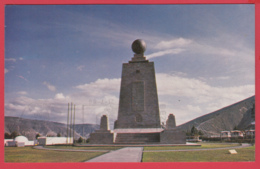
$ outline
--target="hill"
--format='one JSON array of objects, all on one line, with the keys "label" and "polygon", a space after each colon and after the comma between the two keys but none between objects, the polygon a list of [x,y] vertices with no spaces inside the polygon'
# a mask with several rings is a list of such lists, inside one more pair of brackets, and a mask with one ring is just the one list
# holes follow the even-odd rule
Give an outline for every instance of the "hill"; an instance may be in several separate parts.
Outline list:
[{"label": "hill", "polygon": [[[6,116],[5,119],[5,133],[9,133],[9,134],[15,131],[22,135],[26,136],[29,140],[31,140],[35,139],[36,134],[38,133],[42,136],[48,136],[46,135],[53,136],[57,136],[58,132],[62,136],[67,136],[67,125],[62,123],[48,121],[40,120],[24,119],[26,118],[14,117]],[[81,136],[87,136],[92,132],[97,129],[99,129],[99,125],[93,124],[75,124],[75,134],[74,134],[76,139],[80,137]],[[83,126],[84,128],[84,134],[83,131]]]},{"label": "hill", "polygon": [[[232,130],[236,127],[242,130],[246,129],[251,123],[251,122],[255,120],[251,117],[254,116],[255,95],[251,97],[221,109],[208,114],[202,116],[176,127],[184,131],[190,130],[194,126],[199,130],[200,130],[206,135],[219,135],[221,131],[226,130]],[[67,135],[67,125],[62,123],[53,122],[41,120],[34,120],[16,117],[5,116],[5,133],[11,133],[14,131],[18,132],[21,136],[22,134],[31,140],[35,138],[36,134],[39,133],[43,136],[52,135],[50,136],[57,136],[58,133],[60,133],[62,137]],[[88,137],[90,133],[91,133],[97,129],[99,129],[99,125],[93,124],[75,124],[75,135],[76,139],[82,136]]]},{"label": "hill", "polygon": [[221,131],[228,130],[233,130],[235,126],[236,127],[241,130],[243,130],[247,128],[251,123],[255,119],[252,119],[252,114],[254,114],[255,95],[251,97],[221,109],[205,115],[178,126],[178,129],[185,131],[190,130],[194,126],[199,130],[201,130],[204,134],[205,135],[219,135]]}]

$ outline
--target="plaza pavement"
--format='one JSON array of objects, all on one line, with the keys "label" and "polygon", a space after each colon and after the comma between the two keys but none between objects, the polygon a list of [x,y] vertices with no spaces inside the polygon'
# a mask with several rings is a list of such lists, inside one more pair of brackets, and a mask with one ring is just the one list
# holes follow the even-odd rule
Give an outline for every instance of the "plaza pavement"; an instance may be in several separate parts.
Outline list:
[{"label": "plaza pavement", "polygon": [[85,162],[141,162],[142,158],[143,147],[127,147],[114,151],[112,151],[108,153],[102,155],[87,161]]}]

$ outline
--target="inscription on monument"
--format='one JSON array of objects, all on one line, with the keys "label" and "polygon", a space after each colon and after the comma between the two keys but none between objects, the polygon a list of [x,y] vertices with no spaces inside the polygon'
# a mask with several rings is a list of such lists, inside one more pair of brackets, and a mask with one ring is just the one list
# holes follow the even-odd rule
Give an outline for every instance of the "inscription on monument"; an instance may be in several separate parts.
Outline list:
[{"label": "inscription on monument", "polygon": [[142,81],[136,81],[132,83],[132,110],[135,111],[144,111],[144,82]]}]

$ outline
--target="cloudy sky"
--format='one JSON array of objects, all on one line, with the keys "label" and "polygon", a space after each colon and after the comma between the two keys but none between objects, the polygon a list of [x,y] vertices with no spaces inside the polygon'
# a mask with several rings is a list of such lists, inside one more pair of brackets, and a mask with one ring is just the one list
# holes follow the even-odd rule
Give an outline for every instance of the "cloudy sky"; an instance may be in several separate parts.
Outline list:
[{"label": "cloudy sky", "polygon": [[113,122],[117,117],[122,63],[126,63],[134,56],[130,46],[135,39],[142,39],[147,43],[146,58],[155,63],[155,67],[161,117],[162,122],[166,120],[168,114],[173,113],[176,117],[177,126],[195,118],[219,109],[254,95],[255,88],[254,23],[254,5],[60,5],[6,5],[5,10],[5,116],[14,116],[42,120],[48,120],[67,123],[68,103],[73,102],[76,106],[76,123],[99,123],[101,115],[108,114],[112,128]]}]

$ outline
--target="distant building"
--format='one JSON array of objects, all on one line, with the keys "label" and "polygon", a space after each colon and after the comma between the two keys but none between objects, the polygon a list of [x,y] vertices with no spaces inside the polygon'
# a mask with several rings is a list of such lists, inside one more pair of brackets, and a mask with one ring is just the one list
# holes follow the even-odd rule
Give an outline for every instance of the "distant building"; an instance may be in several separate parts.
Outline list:
[{"label": "distant building", "polygon": [[231,136],[231,132],[229,131],[221,131],[221,138],[230,138]]},{"label": "distant building", "polygon": [[254,138],[255,136],[255,130],[246,130],[245,133],[246,138]]},{"label": "distant building", "polygon": [[37,140],[30,141],[24,136],[18,136],[14,139],[5,139],[4,144],[5,146],[12,147],[20,147],[29,146],[33,146],[37,144]]},{"label": "distant building", "polygon": [[240,138],[244,136],[243,132],[239,130],[235,130],[231,131],[231,137],[234,138]]},{"label": "distant building", "polygon": [[41,146],[50,145],[60,145],[69,144],[73,144],[73,138],[71,137],[38,137],[38,145],[43,145]]}]

